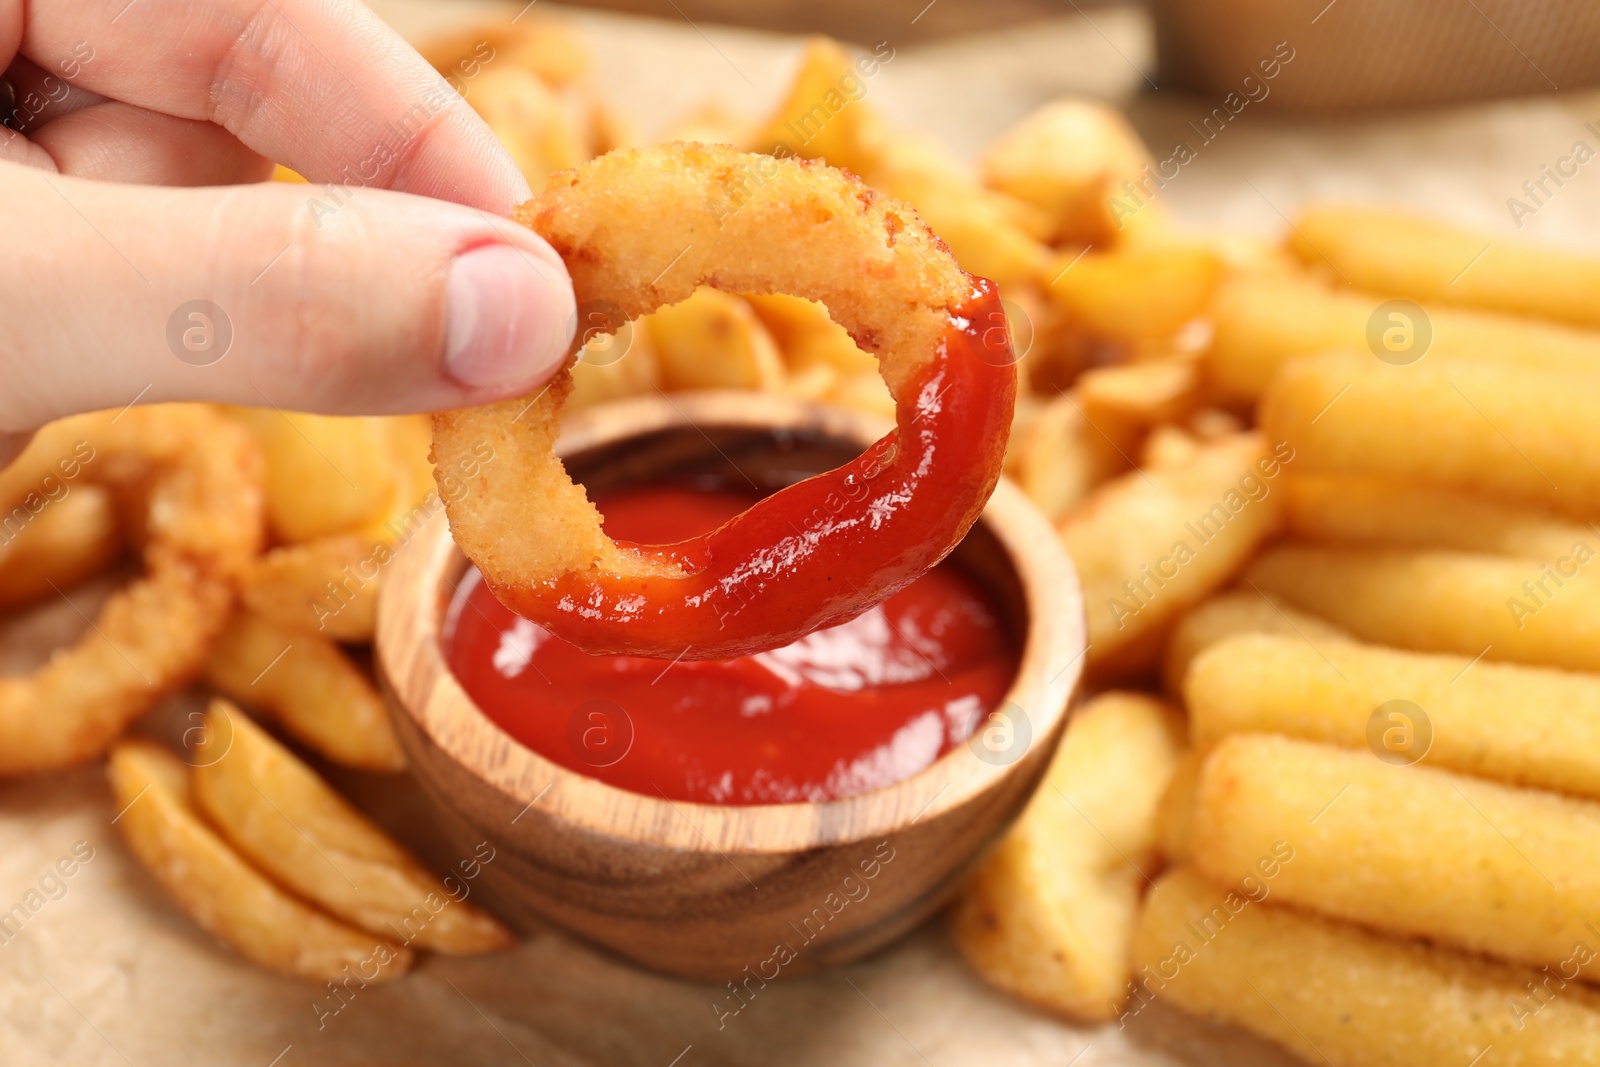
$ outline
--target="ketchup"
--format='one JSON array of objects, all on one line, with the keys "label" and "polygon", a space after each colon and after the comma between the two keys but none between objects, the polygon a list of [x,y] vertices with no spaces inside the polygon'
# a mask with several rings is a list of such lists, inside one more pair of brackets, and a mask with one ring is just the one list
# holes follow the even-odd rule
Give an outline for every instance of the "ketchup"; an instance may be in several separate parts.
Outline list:
[{"label": "ketchup", "polygon": [[[864,793],[906,779],[967,739],[1008,690],[1019,659],[996,605],[967,573],[947,561],[848,622],[811,633],[781,648],[728,660],[666,660],[616,655],[591,656],[501,605],[475,569],[465,575],[448,610],[442,639],[447,660],[469,696],[489,717],[521,743],[562,766],[634,792],[684,801],[738,805],[828,800]],[[595,499],[610,537],[649,544],[673,543],[703,534],[750,507],[757,494],[679,483],[627,489]]]}]

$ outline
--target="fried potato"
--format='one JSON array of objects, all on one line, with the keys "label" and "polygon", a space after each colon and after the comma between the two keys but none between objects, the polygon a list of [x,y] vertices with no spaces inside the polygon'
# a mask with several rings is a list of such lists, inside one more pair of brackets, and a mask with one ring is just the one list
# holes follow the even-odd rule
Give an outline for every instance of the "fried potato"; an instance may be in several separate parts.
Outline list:
[{"label": "fried potato", "polygon": [[1192,747],[1181,755],[1161,796],[1155,812],[1155,835],[1158,853],[1165,862],[1173,864],[1190,862],[1192,857],[1193,823],[1196,796],[1201,770],[1207,750]]},{"label": "fried potato", "polygon": [[1469,493],[1359,476],[1317,475],[1289,478],[1284,486],[1287,531],[1308,540],[1392,547],[1432,547],[1542,559],[1560,558],[1592,533],[1588,528],[1537,508],[1514,506]]},{"label": "fried potato", "polygon": [[1584,671],[1600,671],[1600,579],[1580,567],[1596,555],[1592,538],[1582,551],[1550,562],[1457,552],[1319,548],[1291,544],[1271,549],[1254,562],[1245,577],[1267,594],[1327,619],[1364,641],[1427,652],[1441,652]]},{"label": "fried potato", "polygon": [[1367,357],[1330,355],[1297,360],[1280,373],[1263,398],[1258,416],[1267,435],[1295,447],[1297,472],[1364,475],[1507,497],[1588,519],[1600,514],[1600,447],[1600,419],[1595,419],[1595,396],[1600,393],[1600,363],[1595,374],[1564,374],[1499,361],[1447,367],[1427,362],[1398,368]]},{"label": "fried potato", "polygon": [[875,372],[869,372],[841,376],[836,384],[824,399],[833,404],[893,419],[896,414],[896,406],[881,376]]},{"label": "fried potato", "polygon": [[1144,340],[1168,336],[1206,311],[1223,273],[1221,260],[1205,245],[1154,243],[1080,255],[1065,254],[1050,272],[1049,291],[1051,298],[1063,304],[1097,333],[1116,338]]},{"label": "fried potato", "polygon": [[1032,500],[1051,520],[1061,520],[1093,489],[1132,465],[1127,455],[1136,445],[1138,431],[1125,421],[1115,421],[1106,426],[1090,419],[1079,396],[1069,391],[1047,401],[1025,429],[1012,437],[1012,475]]},{"label": "fried potato", "polygon": [[299,544],[277,546],[256,559],[246,573],[241,589],[241,602],[250,612],[276,626],[309,631],[329,640],[345,642],[369,642],[374,635],[376,602],[379,585],[374,567],[375,551],[381,543],[358,534],[328,536]]},{"label": "fried potato", "polygon": [[946,243],[964,270],[996,282],[1003,291],[1030,286],[1049,276],[1050,251],[1039,238],[1049,225],[1031,206],[981,185],[965,166],[936,143],[924,138],[898,135],[886,143],[876,165],[862,176],[870,186],[911,203],[925,223]]},{"label": "fried potato", "polygon": [[464,901],[470,887],[453,876],[454,889],[429,873],[408,853],[350,805],[310,769],[237,709],[220,700],[213,702],[205,718],[205,743],[197,751],[192,791],[199,808],[239,852],[281,884],[346,922],[404,945],[455,955],[473,955],[508,948],[514,939],[498,922]]},{"label": "fried potato", "polygon": [[[1196,742],[1204,745],[1230,734],[1254,732],[1278,733],[1355,749],[1382,744],[1387,758],[1428,764],[1512,783],[1600,798],[1600,675],[1488,662],[1478,663],[1467,657],[1422,654],[1342,641],[1314,649],[1295,635],[1241,634],[1212,645],[1195,658],[1183,688]],[[1559,709],[1559,714],[1529,715],[1529,708]],[[1392,701],[1398,710],[1384,714]]]},{"label": "fried potato", "polygon": [[32,521],[13,532],[9,526],[0,526],[0,611],[10,611],[67,590],[103,569],[123,551],[113,495],[96,485],[81,485],[42,509]]},{"label": "fried potato", "polygon": [[205,680],[223,695],[243,705],[269,713],[293,735],[334,762],[370,771],[400,771],[406,763],[378,692],[362,670],[332,642],[302,628],[280,626],[247,611],[236,615],[214,648],[205,670]]},{"label": "fried potato", "polygon": [[1279,525],[1279,507],[1270,485],[1282,470],[1281,455],[1271,453],[1258,434],[1246,434],[1201,445],[1187,467],[1126,473],[1100,487],[1060,525],[1061,536],[1078,569],[1084,592],[1089,642],[1087,665],[1104,676],[1139,671],[1154,665],[1165,629],[1185,610],[1231,580]]},{"label": "fried potato", "polygon": [[735,145],[748,143],[753,135],[752,124],[748,119],[735,115],[713,100],[678,118],[663,131],[658,139],[662,142],[680,141]]},{"label": "fried potato", "polygon": [[647,327],[658,362],[661,385],[665,390],[711,389],[748,389],[770,391],[782,386],[783,364],[776,345],[748,304],[738,297],[705,286],[680,303],[664,307],[640,321]]},{"label": "fried potato", "polygon": [[879,60],[865,55],[857,62],[836,42],[822,36],[808,38],[790,92],[772,116],[745,140],[733,142],[747,150],[786,157],[818,158],[863,177],[876,166],[884,137],[884,123],[875,110],[863,101],[869,88],[864,78],[876,73]]},{"label": "fried potato", "polygon": [[1224,883],[1240,882],[1266,856],[1285,861],[1269,882],[1274,899],[1401,936],[1417,937],[1534,966],[1560,967],[1580,942],[1600,943],[1588,924],[1600,907],[1600,865],[1593,857],[1600,834],[1600,803],[1499,784],[1430,767],[1391,767],[1371,755],[1273,735],[1239,734],[1222,739],[1205,759],[1196,796],[1192,842],[1194,860],[1201,873]]},{"label": "fried potato", "polygon": [[1410,212],[1365,205],[1317,205],[1303,211],[1289,235],[1289,248],[1304,263],[1314,269],[1326,264],[1355,288],[1432,303],[1457,304],[1560,321],[1587,327],[1600,326],[1600,258],[1545,245],[1505,240]]},{"label": "fried potato", "polygon": [[470,98],[478,74],[488,65],[531,72],[553,87],[567,86],[582,77],[589,68],[589,51],[582,32],[565,19],[543,16],[525,9],[512,21],[501,19],[425,44],[419,50],[425,59],[459,91]]},{"label": "fried potato", "polygon": [[1551,974],[1507,967],[1441,949],[1380,937],[1359,927],[1260,902],[1211,883],[1189,867],[1164,874],[1149,895],[1134,939],[1134,966],[1139,977],[1140,1009],[1152,999],[1238,1026],[1291,1050],[1306,1062],[1341,1067],[1437,1067],[1444,1064],[1519,1067],[1600,1063],[1600,995]]},{"label": "fried potato", "polygon": [[193,806],[187,770],[174,756],[149,741],[133,740],[119,743],[112,751],[108,768],[115,802],[121,811],[116,820],[131,851],[196,924],[228,944],[249,960],[278,972],[315,981],[336,981],[353,973],[364,983],[393,981],[409,969],[415,956],[409,949],[336,921],[289,895],[240,857],[199,816]]},{"label": "fried potato", "polygon": [[266,455],[266,502],[268,526],[276,540],[293,543],[355,530],[383,519],[402,486],[401,475],[392,460],[391,431],[387,419],[321,416],[264,409],[239,409],[230,409],[230,414],[250,428]]},{"label": "fried potato", "polygon": [[661,373],[648,326],[642,320],[628,324],[616,333],[594,337],[584,348],[577,363],[572,366],[573,388],[567,399],[565,410],[576,411],[615,399],[654,392],[661,387]]},{"label": "fried potato", "polygon": [[470,85],[466,99],[499,139],[533,188],[540,189],[551,172],[575,167],[594,156],[592,132],[575,102],[562,96],[532,71],[497,64],[479,74]]},{"label": "fried potato", "polygon": [[[1258,274],[1230,276],[1219,286],[1211,307],[1215,334],[1206,360],[1207,378],[1220,399],[1236,405],[1251,404],[1262,395],[1278,370],[1295,357],[1328,352],[1372,353],[1367,337],[1376,315],[1379,338],[1389,322],[1378,310],[1388,298],[1328,287],[1304,275]],[[1483,362],[1510,362],[1522,368],[1585,373],[1600,368],[1600,333],[1493,313],[1458,308],[1430,307],[1424,309],[1431,338],[1425,362],[1454,368]],[[1413,341],[1420,344],[1420,334],[1413,332]]]},{"label": "fried potato", "polygon": [[1122,226],[1112,200],[1122,192],[1123,183],[1138,179],[1150,158],[1141,140],[1118,110],[1093,101],[1066,98],[1043,106],[988,146],[982,159],[981,172],[986,184],[1041,209],[1051,222],[1045,239],[1054,244],[1107,245],[1115,241]]},{"label": "fried potato", "polygon": [[846,330],[832,319],[825,306],[818,302],[784,294],[761,294],[744,297],[776,342],[791,372],[804,372],[818,366],[825,366],[844,376],[878,372],[876,358],[858,347]]},{"label": "fried potato", "polygon": [[1185,679],[1194,658],[1207,648],[1234,635],[1256,633],[1292,635],[1314,648],[1320,648],[1327,643],[1351,639],[1350,634],[1326,620],[1274,599],[1256,589],[1246,588],[1217,595],[1186,613],[1173,629],[1167,644],[1163,670],[1164,685],[1167,692],[1176,696],[1182,693]]},{"label": "fried potato", "polygon": [[1123,424],[1141,431],[1166,423],[1182,422],[1199,409],[1204,400],[1201,376],[1198,365],[1192,359],[1172,358],[1121,364],[1087,370],[1075,384],[1086,414],[1096,425]]},{"label": "fried potato", "polygon": [[1074,714],[1039,792],[955,905],[950,918],[956,943],[980,974],[1003,990],[1078,1020],[1114,1019],[1124,1003],[1128,984],[1128,951],[1139,898],[1154,868],[1154,809],[1182,749],[1182,722],[1174,710],[1154,698],[1131,692],[1110,692],[1094,699]]}]

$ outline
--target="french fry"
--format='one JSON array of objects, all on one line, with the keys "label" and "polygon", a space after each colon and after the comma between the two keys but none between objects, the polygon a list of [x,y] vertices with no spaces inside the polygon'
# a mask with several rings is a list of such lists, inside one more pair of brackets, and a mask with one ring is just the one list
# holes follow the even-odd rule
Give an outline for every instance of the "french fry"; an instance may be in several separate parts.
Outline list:
[{"label": "french fry", "polygon": [[532,71],[497,64],[481,72],[471,83],[466,99],[503,144],[533,189],[541,188],[550,173],[577,166],[593,156],[592,132],[573,101],[562,96]]},{"label": "french fry", "polygon": [[383,701],[364,673],[332,642],[303,628],[280,626],[248,611],[237,613],[213,649],[205,670],[205,680],[220,693],[236,702],[271,714],[294,736],[336,763],[366,770],[394,772],[405,768],[405,759],[388,718]]},{"label": "french fry", "polygon": [[109,771],[119,827],[132,852],[195,923],[254,962],[278,972],[316,981],[334,981],[354,975],[363,983],[394,981],[410,968],[415,955],[408,949],[334,920],[289,895],[234,852],[199,816],[194,809],[187,769],[175,757],[150,741],[134,740],[119,743],[111,752]]},{"label": "french fry", "polygon": [[[1468,657],[1421,654],[1345,641],[1314,648],[1296,636],[1242,633],[1213,645],[1196,657],[1183,687],[1195,741],[1204,745],[1234,733],[1276,733],[1357,749],[1380,744],[1396,758],[1528,786],[1600,798],[1600,675],[1488,662],[1476,664]],[[1559,714],[1531,715],[1528,708],[1560,709]],[[1383,707],[1397,701],[1399,710],[1386,714]]]},{"label": "french fry", "polygon": [[1104,426],[1089,419],[1080,396],[1068,391],[1048,401],[1021,433],[1013,435],[1013,476],[1036,505],[1052,520],[1061,520],[1093,489],[1130,466],[1127,454],[1135,447],[1138,431],[1127,422],[1116,422]]},{"label": "french fry", "polygon": [[1287,479],[1285,486],[1286,531],[1305,539],[1346,544],[1423,548],[1432,547],[1542,559],[1556,558],[1568,554],[1576,543],[1591,537],[1589,528],[1535,508],[1514,506],[1468,493],[1357,476],[1314,475]]},{"label": "french fry", "polygon": [[[1278,370],[1295,357],[1330,352],[1369,354],[1368,330],[1386,297],[1332,289],[1302,274],[1233,275],[1219,286],[1211,307],[1215,333],[1206,363],[1208,379],[1219,399],[1238,406],[1252,403],[1262,395]],[[1508,362],[1522,368],[1585,373],[1600,369],[1600,333],[1493,313],[1457,308],[1425,307],[1431,338],[1425,361],[1455,368],[1466,364]],[[1383,322],[1404,326],[1397,319]]]},{"label": "french fry", "polygon": [[1279,525],[1279,507],[1270,485],[1282,470],[1282,455],[1271,453],[1258,434],[1245,434],[1202,445],[1186,467],[1126,473],[1098,488],[1060,525],[1061,536],[1080,573],[1087,613],[1088,667],[1102,675],[1122,675],[1154,666],[1161,638],[1170,624],[1188,608],[1230,581]]},{"label": "french fry", "polygon": [[412,856],[346,802],[310,769],[237,709],[218,699],[206,713],[205,743],[197,748],[193,787],[196,804],[234,848],[278,882],[347,923],[402,944],[452,955],[473,955],[509,948],[514,939],[498,922],[464,901],[471,887],[453,875],[454,890],[426,871]]},{"label": "french fry", "polygon": [[1321,205],[1305,209],[1291,231],[1288,247],[1310,268],[1328,265],[1355,288],[1422,301],[1462,305],[1543,318],[1589,327],[1600,326],[1600,303],[1593,298],[1600,289],[1600,259],[1550,246],[1503,240],[1420,215],[1375,206]]},{"label": "french fry", "polygon": [[1049,296],[1066,306],[1095,332],[1115,338],[1145,340],[1168,336],[1205,312],[1222,276],[1222,263],[1207,246],[1156,243],[1063,257],[1050,272]]},{"label": "french fry", "polygon": [[1507,497],[1587,519],[1600,514],[1600,466],[1590,458],[1600,453],[1600,422],[1594,416],[1600,373],[1575,375],[1492,361],[1451,367],[1425,362],[1398,368],[1367,357],[1328,355],[1298,360],[1283,370],[1264,395],[1258,417],[1270,438],[1289,441],[1297,453],[1296,473],[1363,475]]},{"label": "french fry", "polygon": [[1364,641],[1427,652],[1439,652],[1585,671],[1600,671],[1600,580],[1581,568],[1596,555],[1593,538],[1582,552],[1547,561],[1445,551],[1417,551],[1311,547],[1291,544],[1269,550],[1252,564],[1245,577],[1266,594],[1326,619]]},{"label": "french fry", "polygon": [[1128,982],[1128,949],[1140,894],[1155,863],[1153,811],[1182,748],[1182,723],[1175,711],[1154,698],[1129,691],[1101,694],[1074,714],[1039,792],[955,905],[950,919],[956,943],[978,972],[997,987],[1075,1019],[1114,1019],[1124,1003]]},{"label": "french fry", "polygon": [[81,485],[42,509],[32,521],[13,534],[8,527],[0,527],[0,611],[13,610],[66,590],[105,568],[122,550],[115,504],[109,492],[95,485]]},{"label": "french fry", "polygon": [[644,319],[657,360],[662,388],[669,390],[728,389],[778,390],[783,381],[783,364],[774,341],[746,302],[738,297],[705,286],[680,303],[662,308]]},{"label": "french fry", "polygon": [[240,408],[229,412],[253,431],[266,456],[266,508],[269,529],[277,540],[292,543],[352,531],[381,520],[392,506],[404,477],[392,461],[390,420],[379,418],[336,417]]},{"label": "french fry", "polygon": [[1150,157],[1141,140],[1118,110],[1090,100],[1066,99],[1043,106],[992,143],[984,153],[981,166],[983,179],[989,186],[1038,207],[1051,220],[1046,239],[1054,244],[1085,244],[1105,247],[1116,240],[1122,223],[1114,204],[1124,182],[1137,180]]},{"label": "french fry", "polygon": [[878,161],[884,135],[883,120],[864,99],[868,92],[866,78],[875,74],[880,63],[875,54],[855,60],[836,42],[824,37],[809,37],[790,91],[773,115],[742,144],[747,150],[769,154],[820,159],[861,176],[869,173]]},{"label": "french fry", "polygon": [[1415,943],[1386,939],[1360,928],[1252,899],[1210,882],[1188,867],[1163,874],[1149,894],[1134,940],[1134,965],[1139,981],[1140,1010],[1151,1000],[1173,1004],[1189,1013],[1231,1023],[1281,1045],[1309,1063],[1341,1067],[1436,1067],[1447,1064],[1510,1067],[1593,1064],[1600,1041],[1600,995],[1548,973],[1522,970]]},{"label": "french fry", "polygon": [[1089,370],[1079,377],[1075,387],[1082,401],[1086,415],[1097,425],[1124,424],[1141,431],[1163,424],[1183,421],[1200,408],[1204,398],[1201,376],[1197,364],[1191,359],[1171,358],[1120,364]]},{"label": "french fry", "polygon": [[1162,677],[1166,691],[1175,696],[1181,695],[1186,677],[1194,658],[1207,648],[1234,635],[1256,633],[1292,635],[1318,649],[1329,642],[1351,639],[1350,634],[1326,620],[1274,599],[1256,589],[1246,588],[1217,595],[1186,613],[1175,626],[1168,641]]},{"label": "french fry", "polygon": [[[1600,804],[1501,784],[1428,767],[1394,767],[1358,752],[1272,735],[1239,734],[1220,740],[1204,762],[1196,795],[1192,840],[1194,860],[1201,873],[1224,883],[1237,882],[1263,858],[1293,851],[1269,883],[1274,899],[1401,936],[1417,937],[1534,966],[1561,967],[1581,942],[1591,944],[1590,959],[1600,960],[1600,936],[1590,927],[1600,908],[1600,865],[1593,856],[1600,837]],[[1600,977],[1600,962],[1587,977]]]}]

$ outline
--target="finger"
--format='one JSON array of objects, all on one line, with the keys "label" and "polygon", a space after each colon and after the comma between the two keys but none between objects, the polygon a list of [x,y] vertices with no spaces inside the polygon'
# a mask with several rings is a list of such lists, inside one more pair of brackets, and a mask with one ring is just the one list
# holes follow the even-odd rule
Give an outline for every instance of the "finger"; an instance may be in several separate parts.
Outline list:
[{"label": "finger", "polygon": [[97,93],[179,117],[217,122],[257,152],[289,166],[315,182],[401,190],[458,202],[503,214],[530,195],[525,179],[482,121],[452,88],[359,0],[171,0],[124,5],[93,0],[52,0],[31,6],[21,51],[50,71],[65,63],[77,64],[72,83]]},{"label": "finger", "polygon": [[18,57],[3,73],[14,88],[14,103],[7,117],[9,129],[30,135],[55,119],[104,100],[96,94],[70,84],[63,78],[43,70],[26,58]]},{"label": "finger", "polygon": [[139,184],[187,186],[222,185],[261,181],[271,175],[272,164],[240,143],[231,133],[212,123],[174,117],[115,101],[80,109],[44,125],[30,138],[62,174]]},{"label": "finger", "polygon": [[474,209],[380,190],[355,190],[338,206],[313,216],[307,186],[268,182],[224,188],[181,190],[93,182],[0,164],[0,201],[11,206],[0,264],[0,291],[31,294],[0,318],[0,432],[26,430],[70,412],[165,400],[205,400],[341,414],[437,410],[525,392],[544,382],[562,362],[576,323],[570,283],[558,257],[532,231]]}]

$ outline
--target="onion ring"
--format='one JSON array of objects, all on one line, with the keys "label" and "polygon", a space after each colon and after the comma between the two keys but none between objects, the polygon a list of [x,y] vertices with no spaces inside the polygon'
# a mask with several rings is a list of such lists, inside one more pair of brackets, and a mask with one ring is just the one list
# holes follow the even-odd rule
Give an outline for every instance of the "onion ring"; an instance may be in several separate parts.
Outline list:
[{"label": "onion ring", "polygon": [[165,405],[63,419],[42,429],[17,461],[0,473],[0,497],[15,518],[51,507],[79,486],[92,483],[109,489],[136,530],[146,573],[110,597],[83,638],[28,675],[0,677],[0,776],[41,773],[96,758],[137,716],[200,673],[213,641],[227,621],[237,582],[260,546],[263,533],[262,458],[248,431],[211,409],[192,405]]},{"label": "onion ring", "polygon": [[551,178],[544,192],[518,209],[516,218],[545,237],[568,264],[583,321],[613,331],[630,319],[687,298],[700,284],[736,293],[787,293],[820,301],[864,350],[874,353],[896,404],[897,428],[853,462],[768,496],[709,535],[666,547],[614,542],[603,533],[600,515],[552,452],[560,408],[571,386],[570,365],[540,394],[434,416],[434,458],[438,470],[456,470],[475,457],[492,456],[444,497],[456,540],[503,604],[588,652],[699,659],[733,657],[781,645],[818,628],[848,619],[908,584],[951,551],[978,517],[997,480],[1015,401],[1015,362],[994,286],[965,273],[912,209],[819,162],[746,154],[724,146],[681,143],[612,153]]}]

